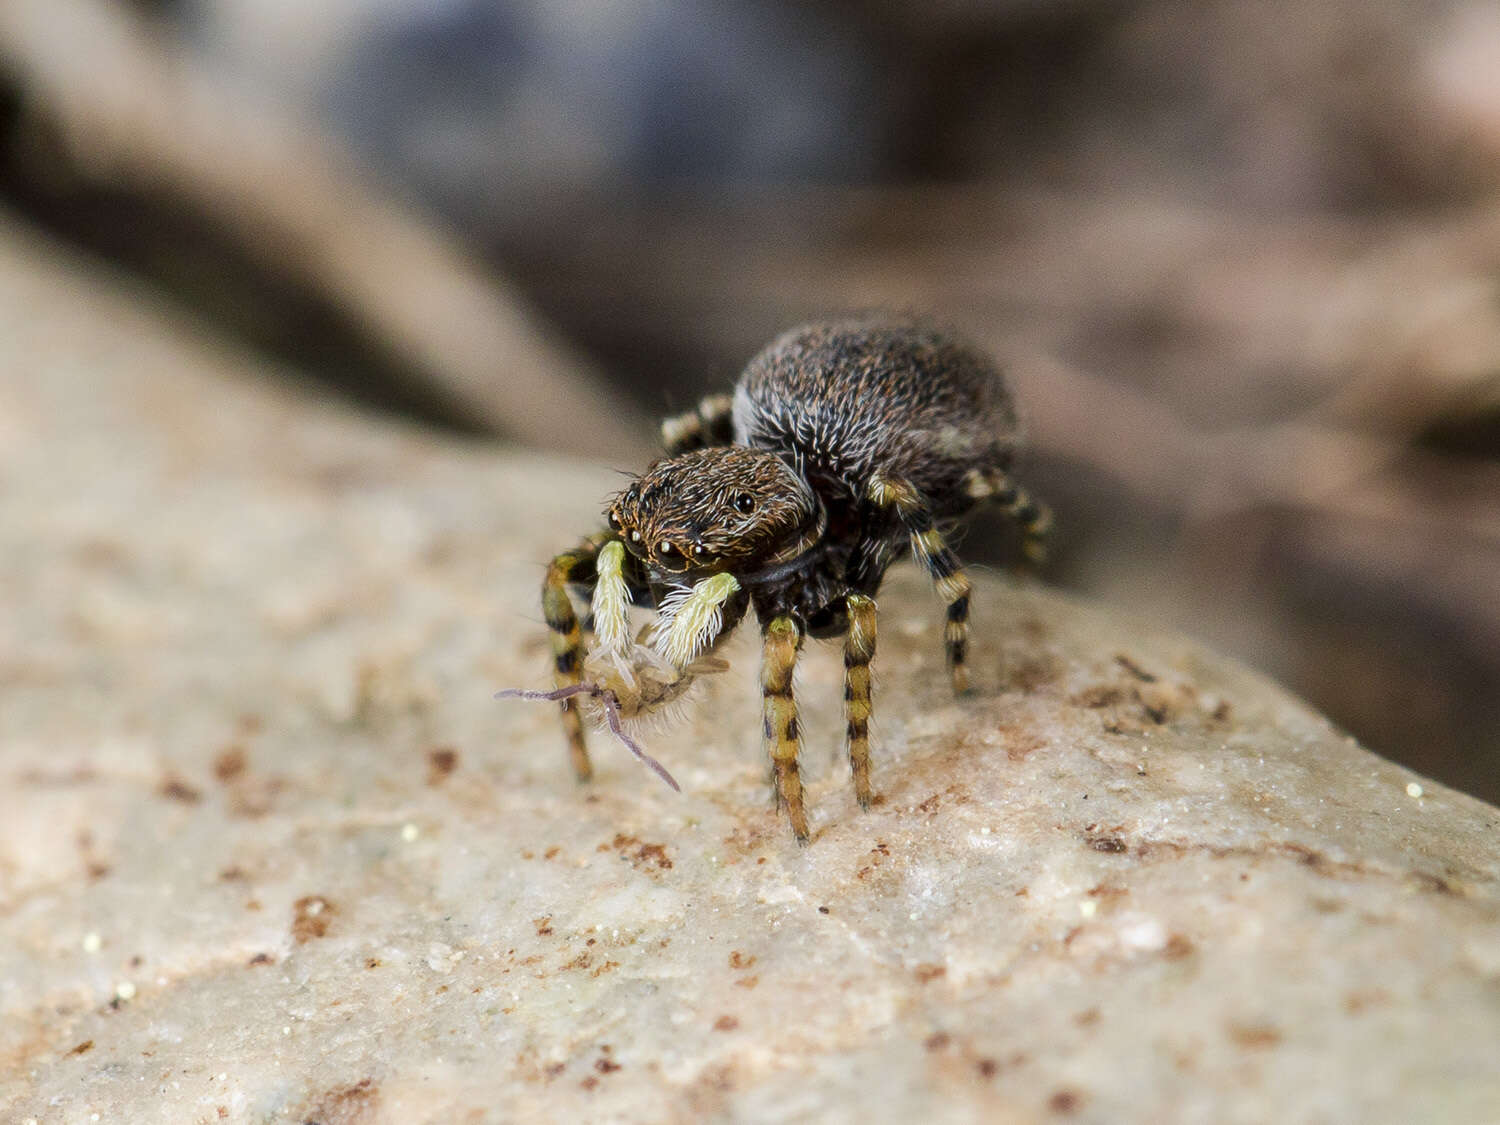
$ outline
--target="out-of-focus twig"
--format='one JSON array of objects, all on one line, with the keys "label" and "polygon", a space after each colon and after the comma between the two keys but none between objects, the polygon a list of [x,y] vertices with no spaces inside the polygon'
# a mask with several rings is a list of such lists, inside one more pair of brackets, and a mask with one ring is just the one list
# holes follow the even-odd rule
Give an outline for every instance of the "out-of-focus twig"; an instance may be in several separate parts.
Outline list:
[{"label": "out-of-focus twig", "polygon": [[635,410],[607,389],[582,359],[542,329],[514,291],[476,264],[430,222],[380,192],[324,138],[214,78],[136,18],[126,6],[97,0],[6,0],[0,7],[0,66],[11,72],[25,93],[29,112],[59,133],[77,172],[109,183],[147,189],[175,197],[239,237],[246,251],[330,295],[372,335],[473,412],[478,422],[525,442],[629,461],[642,455],[646,428]]}]

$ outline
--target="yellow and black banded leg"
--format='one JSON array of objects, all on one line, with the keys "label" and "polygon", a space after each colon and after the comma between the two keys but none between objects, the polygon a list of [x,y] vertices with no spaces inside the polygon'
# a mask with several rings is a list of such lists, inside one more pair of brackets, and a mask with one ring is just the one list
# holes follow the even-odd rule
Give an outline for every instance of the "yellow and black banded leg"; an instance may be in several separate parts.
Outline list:
[{"label": "yellow and black banded leg", "polygon": [[1002,472],[987,473],[976,470],[965,479],[965,490],[974,500],[990,500],[1000,505],[1006,517],[1015,522],[1020,532],[1022,552],[1027,562],[1033,567],[1040,567],[1045,563],[1047,555],[1047,542],[1053,523],[1051,511],[1045,504],[1032,497]]},{"label": "yellow and black banded leg", "polygon": [[913,555],[932,577],[939,595],[946,605],[945,648],[955,694],[964,694],[969,689],[966,665],[969,609],[971,585],[958,560],[935,526],[930,510],[918,490],[902,479],[877,477],[871,486],[871,500],[880,505],[894,508],[909,534]]},{"label": "yellow and black banded leg", "polygon": [[704,397],[696,410],[663,419],[661,426],[662,443],[667,453],[672,456],[703,447],[727,445],[733,441],[733,426],[732,421],[733,401],[731,395],[722,394]]},{"label": "yellow and black banded leg", "polygon": [[846,599],[848,624],[844,648],[845,680],[845,699],[848,753],[857,800],[862,808],[868,810],[871,804],[870,761],[868,726],[872,710],[872,691],[870,665],[876,646],[876,605],[873,599],[863,595],[853,594]]},{"label": "yellow and black banded leg", "polygon": [[[548,568],[542,591],[542,603],[544,618],[551,633],[555,687],[564,688],[580,683],[584,654],[582,629],[566,588],[571,583],[590,583],[595,577],[599,543],[591,540],[554,558]],[[573,768],[579,781],[588,781],[592,774],[577,699],[569,698],[561,701],[562,718]]]},{"label": "yellow and black banded leg", "polygon": [[809,834],[798,762],[800,735],[797,709],[793,693],[793,672],[804,633],[790,616],[781,616],[772,620],[765,629],[761,673],[763,700],[763,730],[773,767],[778,807],[785,807],[797,842],[806,844]]}]

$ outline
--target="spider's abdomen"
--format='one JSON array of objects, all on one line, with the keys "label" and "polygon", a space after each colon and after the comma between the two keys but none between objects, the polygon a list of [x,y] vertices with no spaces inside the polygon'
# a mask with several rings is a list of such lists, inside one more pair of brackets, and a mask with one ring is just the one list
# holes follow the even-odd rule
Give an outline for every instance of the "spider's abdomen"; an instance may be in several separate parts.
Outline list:
[{"label": "spider's abdomen", "polygon": [[961,484],[970,472],[1008,469],[1017,438],[1017,418],[999,371],[983,353],[921,321],[868,317],[804,326],[784,334],[750,362],[736,389],[734,407],[735,441],[773,451],[797,462],[820,493],[833,486],[853,496],[862,495],[874,475],[903,478],[921,490],[937,516],[956,514],[970,506]]}]

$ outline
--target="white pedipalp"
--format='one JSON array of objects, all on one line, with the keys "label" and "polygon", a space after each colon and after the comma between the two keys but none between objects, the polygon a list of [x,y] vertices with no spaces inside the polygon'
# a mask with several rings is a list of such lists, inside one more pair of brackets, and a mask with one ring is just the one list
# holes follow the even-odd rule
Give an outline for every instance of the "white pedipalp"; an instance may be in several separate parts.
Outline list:
[{"label": "white pedipalp", "polygon": [[623,574],[624,544],[617,540],[606,544],[599,552],[596,564],[596,582],[592,597],[592,609],[596,642],[596,653],[623,656],[630,647],[629,592]]},{"label": "white pedipalp", "polygon": [[740,589],[738,581],[727,572],[704,579],[691,588],[685,587],[664,599],[659,609],[659,625],[654,637],[655,650],[675,668],[685,668],[699,657],[717,638],[722,627],[724,603]]}]

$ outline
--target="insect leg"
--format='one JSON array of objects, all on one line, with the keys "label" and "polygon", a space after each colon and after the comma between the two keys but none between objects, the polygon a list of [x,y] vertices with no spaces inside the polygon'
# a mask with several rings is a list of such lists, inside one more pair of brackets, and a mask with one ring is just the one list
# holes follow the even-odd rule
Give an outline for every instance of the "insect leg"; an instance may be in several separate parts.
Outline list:
[{"label": "insect leg", "polygon": [[1045,564],[1047,553],[1047,538],[1052,528],[1053,520],[1050,509],[1018,486],[1005,473],[976,470],[965,477],[964,486],[966,493],[975,500],[992,500],[999,504],[1007,517],[1016,523],[1022,536],[1022,551],[1028,563],[1035,568]]},{"label": "insect leg", "polygon": [[800,736],[798,719],[792,684],[794,667],[803,636],[801,628],[791,617],[783,615],[771,620],[765,631],[761,673],[763,700],[763,731],[773,765],[778,805],[786,809],[796,840],[805,845],[809,836],[798,763]]},{"label": "insect leg", "polygon": [[912,553],[933,578],[937,590],[946,605],[945,648],[955,694],[963,694],[969,689],[966,666],[969,606],[971,585],[958,560],[935,526],[930,510],[918,490],[905,480],[877,476],[870,487],[871,499],[878,505],[894,508],[909,534]]},{"label": "insect leg", "polygon": [[663,419],[661,426],[661,434],[664,448],[672,457],[701,447],[726,445],[732,443],[732,396],[725,394],[704,397],[696,410]]},{"label": "insect leg", "polygon": [[[548,568],[542,590],[542,605],[544,617],[551,633],[554,662],[554,682],[560,690],[580,683],[584,651],[581,627],[567,590],[570,583],[592,586],[595,581],[599,544],[593,540],[587,540],[574,549],[555,556]],[[576,697],[561,699],[562,720],[575,773],[580,781],[588,780],[592,773]]]},{"label": "insect leg", "polygon": [[868,724],[872,711],[872,698],[870,664],[876,645],[876,603],[866,595],[852,594],[846,600],[849,624],[844,647],[846,716],[848,753],[857,799],[862,808],[868,809],[871,803],[870,764]]}]

